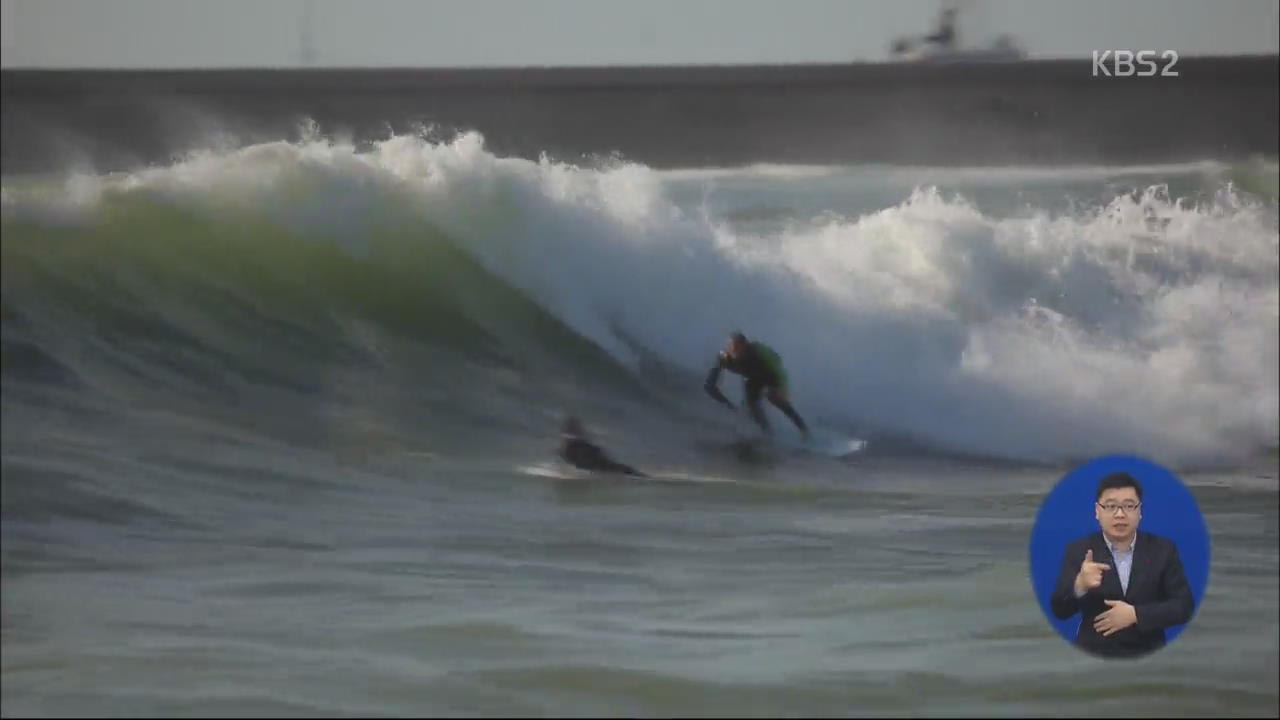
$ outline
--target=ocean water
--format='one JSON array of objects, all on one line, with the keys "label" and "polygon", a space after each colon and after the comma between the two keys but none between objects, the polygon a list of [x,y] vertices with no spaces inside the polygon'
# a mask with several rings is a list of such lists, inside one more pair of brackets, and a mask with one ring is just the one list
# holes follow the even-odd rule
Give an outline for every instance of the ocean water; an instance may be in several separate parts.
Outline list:
[{"label": "ocean water", "polygon": [[[1280,709],[1280,556],[1277,551],[1280,298],[1275,161],[1008,167],[759,164],[658,169],[623,157],[569,160],[502,155],[479,132],[403,134],[356,144],[318,129],[301,137],[219,146],[123,170],[4,174],[3,191],[3,714],[10,715],[758,716],[1188,714],[1274,717]],[[1214,549],[1208,592],[1188,630],[1160,654],[1118,671],[1070,648],[1048,626],[1031,592],[1026,549],[1039,501],[1075,462],[1113,452],[1142,455],[1177,470],[1203,509]],[[706,399],[700,382],[731,329],[768,342],[785,358],[798,411],[823,430],[868,440],[864,451],[843,459],[753,450],[749,422]],[[563,414],[577,413],[609,452],[659,477],[649,481],[591,477],[559,467],[552,453]]]}]

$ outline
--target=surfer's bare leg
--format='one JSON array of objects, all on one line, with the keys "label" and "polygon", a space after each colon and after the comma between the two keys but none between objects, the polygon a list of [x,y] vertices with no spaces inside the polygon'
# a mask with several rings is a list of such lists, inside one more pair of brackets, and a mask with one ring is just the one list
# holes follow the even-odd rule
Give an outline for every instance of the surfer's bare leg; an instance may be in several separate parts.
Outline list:
[{"label": "surfer's bare leg", "polygon": [[803,420],[790,403],[786,395],[786,391],[781,388],[773,387],[768,390],[768,397],[771,403],[786,415],[797,427],[804,435],[808,436],[808,428]]}]

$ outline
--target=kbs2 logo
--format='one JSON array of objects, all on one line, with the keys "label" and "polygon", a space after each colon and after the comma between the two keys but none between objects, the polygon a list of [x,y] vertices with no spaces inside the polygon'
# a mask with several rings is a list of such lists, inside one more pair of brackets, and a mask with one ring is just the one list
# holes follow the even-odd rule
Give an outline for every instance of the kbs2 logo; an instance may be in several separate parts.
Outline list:
[{"label": "kbs2 logo", "polygon": [[1161,69],[1155,58],[1158,52],[1151,50],[1144,50],[1136,52],[1125,50],[1093,50],[1093,77],[1112,77],[1153,76],[1176,77],[1180,75],[1174,68],[1179,59],[1177,51],[1167,50],[1159,54],[1159,58],[1167,63]]}]

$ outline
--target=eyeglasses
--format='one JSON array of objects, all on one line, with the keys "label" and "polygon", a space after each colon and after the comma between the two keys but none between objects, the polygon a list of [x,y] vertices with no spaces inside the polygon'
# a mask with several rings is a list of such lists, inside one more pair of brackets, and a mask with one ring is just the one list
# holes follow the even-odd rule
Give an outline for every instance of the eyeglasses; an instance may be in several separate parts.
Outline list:
[{"label": "eyeglasses", "polygon": [[1131,514],[1135,512],[1141,507],[1141,503],[1127,502],[1122,504],[1110,503],[1097,503],[1099,507],[1108,513],[1113,514],[1118,510],[1123,510],[1127,514]]}]

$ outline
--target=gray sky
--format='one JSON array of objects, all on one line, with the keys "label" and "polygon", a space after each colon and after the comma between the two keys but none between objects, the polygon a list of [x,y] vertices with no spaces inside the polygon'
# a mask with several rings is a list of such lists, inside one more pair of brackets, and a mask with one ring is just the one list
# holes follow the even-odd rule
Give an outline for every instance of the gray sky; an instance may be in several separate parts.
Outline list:
[{"label": "gray sky", "polygon": [[[3,67],[271,67],[301,65],[308,4],[315,66],[490,66],[783,63],[884,60],[893,37],[931,30],[939,0],[2,0]],[[1013,35],[1032,57],[1089,57],[1093,49],[1174,50],[1182,54],[1277,53],[1277,0],[960,0],[962,43],[984,46],[1000,33]]]}]

